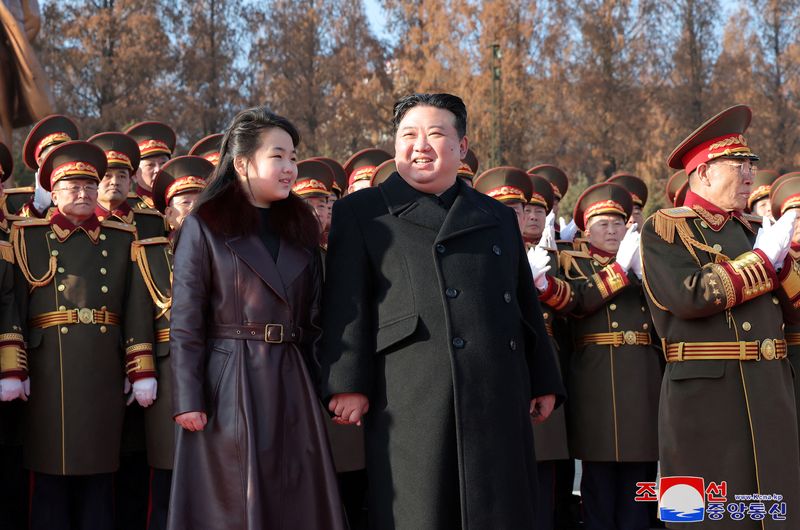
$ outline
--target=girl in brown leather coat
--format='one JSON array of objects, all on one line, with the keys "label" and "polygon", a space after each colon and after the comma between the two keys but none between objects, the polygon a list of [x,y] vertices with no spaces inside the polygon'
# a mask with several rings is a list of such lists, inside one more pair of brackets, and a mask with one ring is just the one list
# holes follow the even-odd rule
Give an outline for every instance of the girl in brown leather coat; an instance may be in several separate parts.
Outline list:
[{"label": "girl in brown leather coat", "polygon": [[314,353],[320,332],[318,321],[321,269],[318,247],[318,225],[311,210],[290,191],[297,174],[295,150],[300,138],[293,124],[263,108],[254,108],[237,114],[224,136],[220,163],[191,214],[184,221],[176,244],[170,338],[175,421],[181,426],[177,440],[169,519],[170,530],[228,529],[245,530],[284,528],[344,529],[343,516],[323,419],[315,389]]}]

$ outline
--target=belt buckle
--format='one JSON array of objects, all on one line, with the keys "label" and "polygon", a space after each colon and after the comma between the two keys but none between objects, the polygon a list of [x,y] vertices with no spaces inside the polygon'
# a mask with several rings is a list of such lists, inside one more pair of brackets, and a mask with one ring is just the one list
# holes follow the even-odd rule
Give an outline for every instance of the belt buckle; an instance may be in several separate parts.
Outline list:
[{"label": "belt buckle", "polygon": [[759,352],[762,358],[766,360],[773,360],[776,358],[777,352],[776,344],[774,339],[766,339],[761,342],[759,348]]},{"label": "belt buckle", "polygon": [[634,331],[625,331],[623,335],[624,341],[625,344],[630,345],[635,345],[636,343],[636,335]]},{"label": "belt buckle", "polygon": [[86,308],[80,308],[77,312],[79,321],[84,324],[94,324],[94,313],[92,309]]},{"label": "belt buckle", "polygon": [[[266,343],[278,344],[283,342],[284,333],[284,329],[282,324],[265,324],[265,330],[264,339]],[[277,329],[279,330],[280,338],[276,340],[270,340],[270,333],[271,329]]]}]

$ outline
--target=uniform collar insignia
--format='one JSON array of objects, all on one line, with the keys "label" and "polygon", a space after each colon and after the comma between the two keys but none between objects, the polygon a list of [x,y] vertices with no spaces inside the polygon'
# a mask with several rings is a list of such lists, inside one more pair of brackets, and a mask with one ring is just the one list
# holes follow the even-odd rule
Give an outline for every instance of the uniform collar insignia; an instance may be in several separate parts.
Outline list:
[{"label": "uniform collar insignia", "polygon": [[754,233],[754,229],[741,211],[735,211],[729,212],[722,209],[711,203],[700,196],[688,190],[685,197],[684,205],[693,209],[701,218],[713,231],[717,232],[722,229],[729,219],[733,218],[740,222],[744,227]]},{"label": "uniform collar insignia", "polygon": [[101,230],[100,222],[95,214],[91,215],[82,225],[76,226],[59,211],[56,211],[50,218],[51,227],[58,240],[63,243],[73,234],[81,230],[96,244],[99,238]]},{"label": "uniform collar insignia", "polygon": [[604,266],[608,264],[615,258],[615,254],[604,251],[598,248],[591,245],[587,245],[587,249],[592,258],[597,261]]},{"label": "uniform collar insignia", "polygon": [[123,223],[132,224],[134,220],[134,213],[127,201],[123,201],[120,205],[111,212],[98,203],[95,210],[95,214],[100,222],[109,219],[115,218]]}]

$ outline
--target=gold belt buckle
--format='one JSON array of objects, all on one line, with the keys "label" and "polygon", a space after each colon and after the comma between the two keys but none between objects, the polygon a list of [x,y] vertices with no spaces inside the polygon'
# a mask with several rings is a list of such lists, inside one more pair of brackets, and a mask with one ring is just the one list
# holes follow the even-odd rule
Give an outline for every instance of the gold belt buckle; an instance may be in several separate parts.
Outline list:
[{"label": "gold belt buckle", "polygon": [[[265,324],[265,331],[264,338],[265,342],[275,344],[282,343],[284,335],[283,324]],[[280,338],[276,340],[270,340],[270,329],[274,329],[276,328],[279,330]]]},{"label": "gold belt buckle", "polygon": [[630,345],[635,345],[636,343],[636,335],[634,331],[625,331],[623,336],[625,344]]},{"label": "gold belt buckle", "polygon": [[86,308],[79,308],[78,311],[78,319],[81,323],[86,324],[90,324],[94,323],[94,313],[92,309]]},{"label": "gold belt buckle", "polygon": [[772,360],[776,358],[777,352],[776,344],[774,339],[766,339],[760,342],[760,349],[761,357],[766,360]]}]

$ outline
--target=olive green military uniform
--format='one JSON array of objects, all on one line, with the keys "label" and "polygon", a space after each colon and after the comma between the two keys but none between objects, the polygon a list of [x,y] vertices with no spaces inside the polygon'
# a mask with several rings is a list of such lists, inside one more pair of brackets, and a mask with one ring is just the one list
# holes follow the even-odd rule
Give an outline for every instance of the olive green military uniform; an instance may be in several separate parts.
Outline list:
[{"label": "olive green military uniform", "polygon": [[28,402],[28,425],[25,443],[25,465],[33,471],[55,475],[74,475],[114,472],[118,465],[120,436],[125,403],[122,389],[127,366],[129,377],[152,372],[152,327],[148,309],[147,293],[132,285],[133,264],[129,253],[136,231],[127,225],[107,221],[95,226],[68,227],[59,213],[50,220],[29,220],[14,225],[12,237],[17,264],[16,290],[22,315],[28,319],[26,332],[30,357],[30,375],[35,388]]}]

